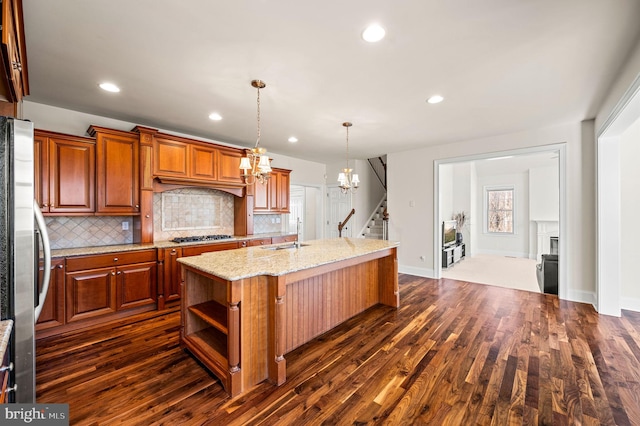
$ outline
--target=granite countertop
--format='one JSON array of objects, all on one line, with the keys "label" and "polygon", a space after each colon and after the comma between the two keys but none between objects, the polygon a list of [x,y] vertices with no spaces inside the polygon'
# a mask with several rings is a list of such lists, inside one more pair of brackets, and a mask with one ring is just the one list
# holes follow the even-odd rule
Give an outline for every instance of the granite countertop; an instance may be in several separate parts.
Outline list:
[{"label": "granite countertop", "polygon": [[265,275],[277,276],[322,265],[360,256],[398,246],[398,242],[383,240],[352,238],[335,238],[331,239],[315,240],[303,242],[301,248],[291,248],[276,250],[272,249],[281,246],[291,246],[292,243],[277,244],[269,246],[255,247],[250,247],[237,250],[213,252],[195,256],[179,258],[177,261],[201,271],[232,281],[254,276]]},{"label": "granite countertop", "polygon": [[7,349],[13,325],[13,320],[4,320],[0,322],[0,361],[2,360]]},{"label": "granite countertop", "polygon": [[52,258],[64,257],[103,254],[127,251],[131,251],[148,249],[161,248],[184,247],[197,245],[223,243],[228,242],[249,240],[282,236],[295,235],[295,233],[265,233],[263,234],[256,234],[248,236],[234,236],[231,238],[222,240],[204,241],[184,243],[176,243],[170,240],[144,244],[128,244],[104,246],[83,247],[63,249],[56,249],[52,250]]}]

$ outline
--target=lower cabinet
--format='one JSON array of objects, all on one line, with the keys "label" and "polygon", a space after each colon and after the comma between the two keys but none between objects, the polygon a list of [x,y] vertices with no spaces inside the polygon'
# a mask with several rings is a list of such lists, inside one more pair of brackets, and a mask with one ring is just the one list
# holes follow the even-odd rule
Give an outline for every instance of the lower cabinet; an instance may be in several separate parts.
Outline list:
[{"label": "lower cabinet", "polygon": [[[65,278],[64,259],[52,259],[51,263],[50,280],[49,288],[39,317],[36,323],[35,330],[41,330],[62,325],[65,323]],[[44,266],[41,264],[39,268],[39,291],[42,291],[43,272]]]},{"label": "lower cabinet", "polygon": [[193,246],[159,249],[158,256],[158,260],[163,273],[162,291],[163,295],[158,302],[158,309],[163,309],[167,303],[180,300],[180,289],[181,277],[180,273],[181,269],[177,259],[184,256],[195,256],[203,253],[217,251],[234,249],[238,248],[238,241],[227,242],[211,244],[204,244]]},{"label": "lower cabinet", "polygon": [[155,249],[147,250],[90,256],[81,256],[67,259],[67,268],[65,281],[66,293],[65,307],[67,324],[91,318],[100,317],[134,308],[144,307],[155,308],[156,298],[156,274],[157,266]]}]

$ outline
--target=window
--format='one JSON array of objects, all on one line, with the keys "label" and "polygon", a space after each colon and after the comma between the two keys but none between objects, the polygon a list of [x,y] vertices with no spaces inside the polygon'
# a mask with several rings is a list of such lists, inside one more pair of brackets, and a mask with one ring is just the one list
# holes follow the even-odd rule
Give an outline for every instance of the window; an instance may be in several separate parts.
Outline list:
[{"label": "window", "polygon": [[514,189],[511,187],[496,188],[486,189],[486,229],[488,233],[514,233]]}]

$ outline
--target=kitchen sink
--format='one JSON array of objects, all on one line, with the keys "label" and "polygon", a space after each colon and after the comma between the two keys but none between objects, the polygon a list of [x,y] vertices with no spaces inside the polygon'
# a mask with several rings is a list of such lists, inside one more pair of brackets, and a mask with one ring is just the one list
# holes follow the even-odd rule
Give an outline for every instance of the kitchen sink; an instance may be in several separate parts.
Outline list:
[{"label": "kitchen sink", "polygon": [[272,246],[262,247],[263,249],[268,250],[280,250],[291,249],[308,246],[310,244],[299,243],[301,244],[295,243],[292,243],[288,244],[280,245],[276,246]]}]

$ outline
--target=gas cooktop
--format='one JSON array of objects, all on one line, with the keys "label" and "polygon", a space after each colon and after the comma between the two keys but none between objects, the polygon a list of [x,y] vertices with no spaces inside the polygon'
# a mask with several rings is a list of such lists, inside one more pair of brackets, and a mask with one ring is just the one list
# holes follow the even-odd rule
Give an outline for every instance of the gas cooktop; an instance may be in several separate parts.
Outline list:
[{"label": "gas cooktop", "polygon": [[171,240],[172,242],[179,243],[192,242],[211,241],[229,239],[233,237],[229,235],[219,234],[213,235],[192,236],[184,237],[177,237]]}]

